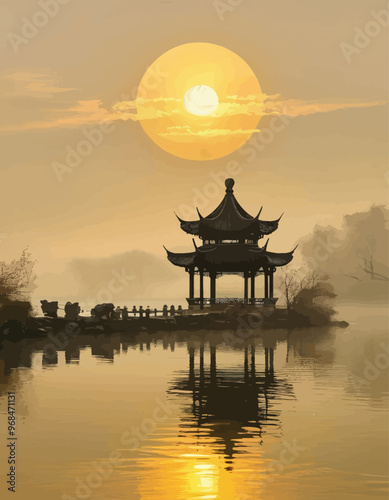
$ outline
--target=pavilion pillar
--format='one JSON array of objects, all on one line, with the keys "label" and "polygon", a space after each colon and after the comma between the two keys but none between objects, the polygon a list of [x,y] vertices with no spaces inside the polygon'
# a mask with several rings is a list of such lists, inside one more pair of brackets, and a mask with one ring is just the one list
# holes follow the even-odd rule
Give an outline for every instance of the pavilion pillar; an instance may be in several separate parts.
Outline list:
[{"label": "pavilion pillar", "polygon": [[203,309],[204,307],[204,274],[203,269],[200,269],[200,305],[200,309]]},{"label": "pavilion pillar", "polygon": [[270,281],[269,285],[270,287],[270,298],[273,298],[274,290],[274,270],[272,269],[270,273],[269,279]]},{"label": "pavilion pillar", "polygon": [[251,296],[252,302],[254,305],[255,301],[255,277],[256,273],[257,272],[253,271],[251,273]]},{"label": "pavilion pillar", "polygon": [[192,299],[194,298],[194,270],[192,267],[189,272],[189,298]]},{"label": "pavilion pillar", "polygon": [[244,298],[246,302],[248,298],[248,284],[249,278],[248,273],[244,273]]},{"label": "pavilion pillar", "polygon": [[210,302],[211,304],[215,304],[216,294],[216,273],[212,272],[210,275]]},{"label": "pavilion pillar", "polygon": [[269,277],[267,268],[266,270],[265,268],[264,273],[264,278],[265,298],[268,298],[269,296],[269,282],[268,277]]}]

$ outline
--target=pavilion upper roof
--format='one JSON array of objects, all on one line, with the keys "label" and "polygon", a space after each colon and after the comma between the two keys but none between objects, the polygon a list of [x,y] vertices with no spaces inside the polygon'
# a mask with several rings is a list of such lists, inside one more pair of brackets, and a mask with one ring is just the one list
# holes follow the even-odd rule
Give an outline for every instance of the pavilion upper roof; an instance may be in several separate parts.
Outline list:
[{"label": "pavilion upper roof", "polygon": [[184,231],[190,234],[198,236],[204,239],[216,240],[225,239],[231,239],[252,238],[257,239],[265,235],[272,234],[278,227],[279,219],[271,221],[263,221],[258,219],[262,208],[255,217],[246,212],[237,201],[233,193],[234,179],[228,179],[225,181],[226,189],[226,193],[222,201],[215,210],[204,218],[197,209],[200,218],[195,221],[186,221],[181,219],[177,216]]}]

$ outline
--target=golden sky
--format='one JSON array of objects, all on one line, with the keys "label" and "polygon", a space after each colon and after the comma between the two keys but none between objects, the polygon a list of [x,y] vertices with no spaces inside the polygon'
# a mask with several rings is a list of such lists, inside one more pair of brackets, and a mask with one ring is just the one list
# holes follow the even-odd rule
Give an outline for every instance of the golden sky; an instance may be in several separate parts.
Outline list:
[{"label": "golden sky", "polygon": [[[275,219],[285,210],[281,226],[270,242],[272,251],[287,251],[316,224],[340,224],[343,215],[387,200],[387,32],[385,28],[347,62],[340,45],[344,43],[353,44],[356,26],[362,28],[372,19],[371,11],[385,9],[385,2],[359,0],[329,1],[319,7],[308,0],[275,4],[246,0],[222,15],[209,0],[160,2],[147,0],[136,5],[122,0],[70,2],[15,51],[9,41],[9,34],[22,35],[26,18],[31,20],[39,8],[32,0],[5,1],[0,8],[0,142],[2,154],[0,180],[2,188],[0,241],[1,259],[10,259],[28,245],[38,262],[38,273],[61,273],[73,258],[101,258],[140,248],[164,259],[163,243],[171,249],[191,247],[191,240],[180,230],[173,213],[195,216],[195,204],[204,215],[214,209],[224,195],[224,177],[235,177],[235,194],[247,211],[255,214],[263,204],[263,219]],[[207,129],[205,141],[213,140],[221,149],[235,141],[239,129],[250,129],[249,140],[231,154],[212,160],[206,150],[201,161],[183,159],[168,153],[152,141],[145,109],[154,114],[161,109],[161,102],[137,102],[138,87],[147,70],[160,56],[175,47],[196,42],[216,44],[236,54],[252,70],[261,91],[225,92],[220,126]],[[162,132],[186,139],[188,123]],[[50,277],[41,293],[57,293],[59,280]],[[157,65],[152,77],[161,87],[168,78]],[[250,119],[237,127],[236,117],[245,113]]]}]

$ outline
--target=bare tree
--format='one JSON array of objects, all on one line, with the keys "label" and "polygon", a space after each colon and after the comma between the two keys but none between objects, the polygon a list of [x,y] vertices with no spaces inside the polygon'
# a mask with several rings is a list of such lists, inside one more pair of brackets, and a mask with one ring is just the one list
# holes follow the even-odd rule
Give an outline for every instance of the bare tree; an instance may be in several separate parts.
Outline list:
[{"label": "bare tree", "polygon": [[293,305],[295,298],[297,294],[301,289],[305,277],[301,277],[301,270],[296,270],[284,268],[283,267],[282,271],[280,288],[284,296],[286,303],[287,309],[289,312]]},{"label": "bare tree", "polygon": [[282,270],[281,283],[280,287],[285,299],[288,312],[298,304],[304,303],[308,308],[314,308],[318,298],[335,298],[334,288],[329,281],[329,275],[325,273],[321,273],[317,271],[306,272],[302,269],[295,270],[286,268]]},{"label": "bare tree", "polygon": [[363,260],[363,265],[360,265],[364,272],[368,274],[372,280],[385,281],[389,281],[388,277],[382,274],[377,272],[374,267],[374,256],[376,248],[376,240],[374,236],[370,235],[367,239],[367,248],[363,251],[359,249],[357,253]]},{"label": "bare tree", "polygon": [[35,287],[35,279],[36,277],[33,271],[35,261],[31,259],[31,255],[28,249],[24,249],[19,259],[15,259],[8,263],[0,260],[0,306],[8,303],[12,301],[21,299],[26,294],[32,291]]}]

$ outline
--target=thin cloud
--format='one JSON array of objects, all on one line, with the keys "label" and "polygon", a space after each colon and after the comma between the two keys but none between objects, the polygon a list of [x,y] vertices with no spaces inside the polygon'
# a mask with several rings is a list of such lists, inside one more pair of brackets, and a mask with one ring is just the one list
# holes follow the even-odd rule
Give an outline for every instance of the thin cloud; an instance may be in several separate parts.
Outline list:
[{"label": "thin cloud", "polygon": [[6,82],[10,82],[11,90],[3,92],[3,96],[23,97],[44,98],[52,98],[54,94],[62,93],[77,90],[76,88],[67,88],[59,86],[57,77],[53,74],[25,72],[21,71],[0,76],[0,80]]},{"label": "thin cloud", "polygon": [[182,99],[160,97],[158,98],[149,99],[143,98],[137,98],[136,100],[122,101],[115,104],[112,108],[113,112],[116,113],[118,118],[122,120],[130,120],[134,121],[151,120],[176,115],[182,112],[181,109],[177,108],[177,103],[182,102]]},{"label": "thin cloud", "polygon": [[125,101],[121,101],[115,104],[112,109],[115,111],[130,111],[136,109],[140,106],[150,106],[156,103],[169,103],[182,102],[182,99],[170,98],[165,98],[162,97],[158,98],[149,99],[143,98],[138,98],[135,100]]},{"label": "thin cloud", "polygon": [[[141,99],[120,101],[110,108],[104,107],[102,100],[81,100],[69,104],[67,108],[59,107],[50,111],[45,119],[1,126],[0,132],[6,133],[30,130],[61,128],[79,128],[105,122],[156,120],[172,117],[176,117],[183,121],[186,114],[181,99],[160,97],[152,99]],[[319,113],[325,113],[345,109],[362,108],[385,105],[387,101],[355,102],[336,102],[310,101],[302,99],[282,99],[280,94],[267,95],[262,94],[243,96],[228,96],[224,101],[220,102],[218,108],[209,118],[219,119],[224,117],[244,115],[261,117],[286,115],[291,117],[306,116]],[[66,92],[74,89],[68,89],[55,86],[47,75],[35,74],[31,81],[27,81],[30,77],[28,73],[16,73],[1,78],[11,80],[15,83],[12,95],[32,95],[36,97],[49,97],[56,93]],[[161,136],[165,137],[192,136],[196,135],[208,137],[222,135],[231,135],[253,133],[249,131],[217,128],[213,129],[209,128],[202,131],[193,131],[187,128],[183,130],[167,128],[161,131]]]},{"label": "thin cloud", "polygon": [[37,129],[68,128],[78,128],[87,125],[92,125],[109,121],[119,120],[117,116],[109,113],[102,105],[102,101],[98,100],[91,100],[87,101],[79,101],[70,108],[54,110],[53,112],[62,115],[51,120],[45,120],[30,122],[7,126],[0,128],[0,132],[13,132]]},{"label": "thin cloud", "polygon": [[280,98],[281,98],[281,94],[273,94],[269,95],[269,94],[262,93],[262,94],[243,96],[234,95],[232,96],[228,96],[225,98],[225,102],[262,102],[274,100]]},{"label": "thin cloud", "polygon": [[[275,115],[276,116],[284,115],[292,117],[303,116],[319,113],[325,113],[342,109],[359,108],[378,106],[386,104],[386,101],[357,102],[332,102],[310,101],[302,99],[282,99],[281,94],[266,95],[268,94],[259,94],[261,95],[238,96],[228,96],[224,100],[219,102],[219,106],[209,117],[218,118],[241,115],[258,116],[258,117]],[[121,119],[135,121],[150,120],[168,116],[176,116],[183,113],[182,106],[177,108],[176,104],[182,100],[171,98],[159,98],[157,99],[139,99],[131,101],[124,101],[116,104],[113,108],[113,112],[118,114]],[[123,111],[127,113],[127,117],[120,116]]]},{"label": "thin cloud", "polygon": [[179,126],[175,127],[168,127],[169,130],[170,131],[158,134],[163,137],[214,137],[236,135],[250,135],[261,131],[258,129],[209,129],[196,131],[192,131],[189,127],[182,127]]},{"label": "thin cloud", "polygon": [[255,115],[259,118],[263,116],[269,116],[274,115],[278,116],[283,115],[292,117],[303,116],[319,113],[325,113],[342,109],[359,108],[378,106],[386,104],[386,101],[354,102],[331,102],[309,101],[302,99],[290,99],[284,100],[275,95],[262,100],[260,99],[235,99],[235,101],[231,99],[227,102],[220,103],[218,108],[215,112],[213,116],[218,117],[238,115]]},{"label": "thin cloud", "polygon": [[290,99],[282,102],[282,108],[277,110],[278,113],[293,117],[301,116],[305,116],[317,113],[326,113],[339,110],[357,108],[362,108],[380,106],[387,104],[387,101],[354,102],[328,102],[330,103],[320,102],[306,101],[294,99]]}]

